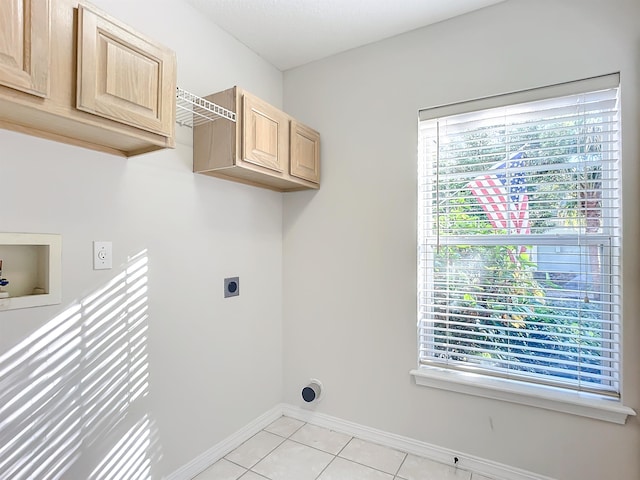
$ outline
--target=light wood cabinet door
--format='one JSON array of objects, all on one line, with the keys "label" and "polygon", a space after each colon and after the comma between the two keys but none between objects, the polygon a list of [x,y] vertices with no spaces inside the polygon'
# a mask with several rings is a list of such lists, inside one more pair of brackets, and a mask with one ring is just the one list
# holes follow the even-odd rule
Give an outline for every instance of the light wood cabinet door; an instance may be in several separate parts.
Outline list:
[{"label": "light wood cabinet door", "polygon": [[169,137],[173,136],[175,128],[176,68],[175,53],[162,47],[109,16],[87,5],[80,5],[78,9],[78,53],[77,108],[84,111]]},{"label": "light wood cabinet door", "polygon": [[207,100],[236,113],[236,122],[221,119],[196,125],[193,131],[193,170],[198,173],[282,192],[290,192],[309,189],[319,189],[319,133],[301,124],[284,112],[238,87],[234,87],[208,96]]},{"label": "light wood cabinet door", "polygon": [[320,136],[318,132],[292,119],[290,136],[291,140],[290,159],[290,175],[316,183],[320,183]]},{"label": "light wood cabinet door", "polygon": [[283,172],[288,164],[289,154],[288,150],[289,146],[288,117],[283,113],[265,102],[245,92],[243,96],[243,115],[242,148],[243,155],[242,160],[278,172]]},{"label": "light wood cabinet door", "polygon": [[49,0],[0,0],[0,84],[11,88],[42,97],[47,97],[49,93],[49,73],[51,17]]}]

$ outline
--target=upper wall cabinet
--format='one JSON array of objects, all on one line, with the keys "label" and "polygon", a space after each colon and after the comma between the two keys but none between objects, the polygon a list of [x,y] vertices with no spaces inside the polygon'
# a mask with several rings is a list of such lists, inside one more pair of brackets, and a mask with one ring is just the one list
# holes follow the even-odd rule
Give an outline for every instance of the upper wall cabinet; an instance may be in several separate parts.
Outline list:
[{"label": "upper wall cabinet", "polygon": [[236,114],[236,123],[222,119],[197,125],[194,129],[194,172],[258,186],[278,191],[293,191],[307,189],[318,189],[320,185],[320,136],[316,131],[302,124],[278,109],[238,87],[234,87],[204,98]]},{"label": "upper wall cabinet", "polygon": [[319,165],[320,161],[319,157],[320,139],[318,132],[292,119],[290,125],[290,141],[291,145],[290,152],[291,157],[290,162],[290,173],[294,176],[315,183],[319,183],[320,179]]},{"label": "upper wall cabinet", "polygon": [[42,97],[48,96],[49,90],[50,32],[51,17],[49,0],[2,0],[2,7],[0,11],[0,84],[12,88],[34,95]]},{"label": "upper wall cabinet", "polygon": [[288,146],[289,136],[287,115],[265,102],[245,92],[242,98],[242,120],[244,129],[240,137],[242,143],[243,161],[280,173],[286,169],[288,162]]},{"label": "upper wall cabinet", "polygon": [[172,52],[155,44],[105,14],[82,5],[78,9],[78,75],[77,108],[107,118],[167,136],[172,136],[175,128],[175,81],[175,63]]},{"label": "upper wall cabinet", "polygon": [[129,156],[175,146],[176,70],[175,54],[171,51],[90,5],[72,0],[1,0],[0,30],[0,127],[14,130],[118,155]]}]

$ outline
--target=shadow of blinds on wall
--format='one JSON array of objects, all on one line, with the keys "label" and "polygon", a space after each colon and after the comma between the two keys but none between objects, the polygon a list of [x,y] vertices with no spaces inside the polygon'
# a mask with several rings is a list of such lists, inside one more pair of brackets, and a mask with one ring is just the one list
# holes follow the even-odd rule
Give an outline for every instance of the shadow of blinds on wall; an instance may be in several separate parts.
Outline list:
[{"label": "shadow of blinds on wall", "polygon": [[615,397],[620,395],[620,341],[621,309],[620,246],[621,242],[618,89],[620,76],[616,74],[420,111],[419,119],[418,318],[420,364],[424,368],[435,366]]}]

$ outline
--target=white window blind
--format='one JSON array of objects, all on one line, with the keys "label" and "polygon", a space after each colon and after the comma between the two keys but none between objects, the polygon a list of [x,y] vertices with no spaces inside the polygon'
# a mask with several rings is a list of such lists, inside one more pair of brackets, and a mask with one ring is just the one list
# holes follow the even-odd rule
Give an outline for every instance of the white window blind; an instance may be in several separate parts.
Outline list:
[{"label": "white window blind", "polygon": [[578,82],[421,111],[419,127],[418,318],[420,363],[619,397],[620,349],[620,227],[618,74]]}]

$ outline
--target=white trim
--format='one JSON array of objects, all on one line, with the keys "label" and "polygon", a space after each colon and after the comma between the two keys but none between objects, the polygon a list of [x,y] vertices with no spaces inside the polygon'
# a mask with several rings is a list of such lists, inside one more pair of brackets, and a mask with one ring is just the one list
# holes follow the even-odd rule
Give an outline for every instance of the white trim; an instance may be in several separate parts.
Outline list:
[{"label": "white trim", "polygon": [[205,470],[253,436],[282,416],[282,405],[277,405],[230,436],[215,445],[188,463],[164,478],[167,480],[190,480]]},{"label": "white trim", "polygon": [[374,443],[442,463],[454,466],[454,457],[458,458],[457,467],[463,470],[501,480],[555,480],[551,478],[506,465],[476,457],[406,437],[365,426],[328,415],[290,405],[282,404],[282,411],[283,415],[319,426],[343,433]]},{"label": "white trim", "polygon": [[430,387],[530,406],[621,424],[625,423],[628,416],[636,416],[635,411],[616,400],[585,393],[575,392],[568,392],[557,388],[498,378],[492,378],[486,376],[434,367],[422,367],[409,372],[415,379],[417,385]]},{"label": "white trim", "polygon": [[579,80],[502,94],[427,108],[419,110],[419,120],[423,121],[487,109],[547,99],[556,97],[581,94],[593,91],[619,87],[620,81],[620,74],[615,72],[610,74]]}]

